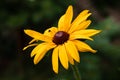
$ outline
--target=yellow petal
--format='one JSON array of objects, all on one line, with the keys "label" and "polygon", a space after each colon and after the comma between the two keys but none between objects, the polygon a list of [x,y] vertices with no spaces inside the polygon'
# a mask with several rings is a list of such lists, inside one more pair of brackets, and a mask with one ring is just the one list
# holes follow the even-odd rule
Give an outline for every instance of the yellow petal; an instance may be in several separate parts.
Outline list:
[{"label": "yellow petal", "polygon": [[67,51],[68,58],[68,62],[69,60],[70,64],[74,65],[74,60],[73,59]]},{"label": "yellow petal", "polygon": [[86,39],[94,41],[93,40],[93,39],[87,36],[74,33],[73,33],[71,34],[70,35],[70,36],[69,40],[82,39]]},{"label": "yellow petal", "polygon": [[65,26],[64,27],[66,28],[65,31],[68,31],[69,27],[70,28],[73,15],[73,7],[71,6],[69,6],[65,14]]},{"label": "yellow petal", "polygon": [[25,50],[29,47],[36,46],[39,44],[31,44],[27,46],[22,49]]},{"label": "yellow petal", "polygon": [[63,45],[59,45],[59,58],[62,65],[65,69],[68,69],[68,58],[64,44]]},{"label": "yellow petal", "polygon": [[52,28],[47,28],[49,29],[45,30],[44,35],[51,37],[53,37],[57,31],[58,31],[56,27],[50,27]]},{"label": "yellow petal", "polygon": [[45,50],[43,51],[42,52],[35,55],[34,60],[34,64],[38,64],[39,61],[40,63],[40,61],[45,55],[47,51]]},{"label": "yellow petal", "polygon": [[73,20],[72,26],[80,24],[80,23],[88,18],[91,14],[92,13],[88,13],[89,11],[90,10],[85,10],[81,12],[74,21]]},{"label": "yellow petal", "polygon": [[76,47],[72,41],[67,41],[69,42],[65,43],[65,46],[67,51],[73,59],[74,59],[78,62],[80,62],[80,59],[79,54]]},{"label": "yellow petal", "polygon": [[96,50],[93,50],[90,46],[83,42],[81,41],[75,40],[73,41],[77,48],[80,52],[89,52],[96,53]]},{"label": "yellow petal", "polygon": [[61,31],[65,31],[65,27],[64,29],[65,25],[65,13],[64,15],[60,17],[58,24],[58,30]]},{"label": "yellow petal", "polygon": [[74,35],[82,35],[90,37],[101,32],[101,30],[89,29],[85,29],[87,30],[82,30],[76,31],[73,33],[71,34]]},{"label": "yellow petal", "polygon": [[73,7],[71,6],[69,6],[66,12],[60,19],[58,23],[58,30],[61,31],[68,31],[68,30],[70,27],[73,15]]},{"label": "yellow petal", "polygon": [[47,45],[47,48],[46,49],[48,50],[56,46],[57,45],[55,45],[51,43],[42,43],[40,44],[33,49],[31,53],[31,57],[32,57],[40,51],[38,50],[41,50],[43,48],[45,47],[42,47]]},{"label": "yellow petal", "polygon": [[24,30],[25,33],[33,38],[37,40],[46,41],[48,42],[52,39],[48,36],[46,36],[36,31],[27,29],[28,30]]},{"label": "yellow petal", "polygon": [[52,63],[53,71],[56,73],[58,73],[58,53],[59,47],[57,47],[53,50],[52,57]]},{"label": "yellow petal", "polygon": [[81,22],[78,26],[75,26],[70,29],[68,33],[72,33],[72,32],[80,30],[85,29],[90,25],[91,21],[92,20],[89,20]]},{"label": "yellow petal", "polygon": [[[86,29],[91,24],[91,20],[84,21],[83,23],[79,24],[79,26],[77,27],[78,28],[77,30],[82,30],[82,29]],[[79,28],[78,27],[79,27]]]},{"label": "yellow petal", "polygon": [[80,25],[79,24],[87,19],[91,14],[92,13],[88,13],[88,10],[83,11],[79,16],[78,14],[78,16],[73,22],[71,25],[71,27],[69,31],[69,33],[73,31],[71,30],[75,30],[73,29],[76,25],[76,27]]},{"label": "yellow petal", "polygon": [[34,58],[34,64],[36,64],[44,57],[48,50],[49,50],[55,47],[55,45],[44,43],[43,43],[39,45],[39,48],[37,52],[36,50],[36,54]]},{"label": "yellow petal", "polygon": [[36,53],[37,55],[38,50],[42,48],[42,46],[47,45],[44,43],[42,43],[38,45],[32,50],[31,55],[32,58]]},{"label": "yellow petal", "polygon": [[32,39],[29,43],[30,44],[36,41],[36,39]]}]

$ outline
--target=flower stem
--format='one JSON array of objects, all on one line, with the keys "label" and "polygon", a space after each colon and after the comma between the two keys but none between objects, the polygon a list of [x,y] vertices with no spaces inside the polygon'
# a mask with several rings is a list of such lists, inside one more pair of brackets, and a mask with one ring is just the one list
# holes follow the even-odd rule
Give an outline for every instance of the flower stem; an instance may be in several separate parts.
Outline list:
[{"label": "flower stem", "polygon": [[75,79],[77,80],[81,80],[81,76],[79,70],[78,71],[78,67],[75,63],[75,65],[71,65]]}]

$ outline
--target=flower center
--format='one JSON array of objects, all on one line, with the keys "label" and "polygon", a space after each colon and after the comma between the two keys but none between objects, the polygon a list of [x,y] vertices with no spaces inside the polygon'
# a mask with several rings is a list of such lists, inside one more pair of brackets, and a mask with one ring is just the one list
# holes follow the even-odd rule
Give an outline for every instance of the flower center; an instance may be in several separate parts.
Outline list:
[{"label": "flower center", "polygon": [[63,31],[58,31],[54,36],[53,38],[53,42],[58,45],[61,44],[62,44],[68,40],[69,38],[69,34]]}]

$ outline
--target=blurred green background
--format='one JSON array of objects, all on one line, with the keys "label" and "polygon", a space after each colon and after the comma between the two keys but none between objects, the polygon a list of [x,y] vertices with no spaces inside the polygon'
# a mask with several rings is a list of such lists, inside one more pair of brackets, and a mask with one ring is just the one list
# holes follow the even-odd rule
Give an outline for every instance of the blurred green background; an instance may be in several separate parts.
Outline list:
[{"label": "blurred green background", "polygon": [[92,15],[89,19],[93,20],[92,21],[90,28],[93,28],[102,30],[102,32],[96,36],[94,37],[94,41],[86,41],[91,47],[99,51],[95,54],[87,53],[80,53],[81,61],[80,65],[78,63],[79,70],[81,74],[82,80],[120,80],[120,5],[120,0],[0,0],[0,80],[74,80],[73,74],[71,68],[68,69],[70,70],[64,70],[61,66],[60,69],[59,73],[57,76],[52,70],[51,59],[51,55],[47,56],[45,56],[39,64],[35,65],[33,63],[32,58],[30,58],[30,53],[33,48],[30,48],[25,51],[22,51],[22,48],[27,45],[27,44],[31,39],[30,37],[24,34],[23,30],[26,29],[32,29],[38,31],[42,33],[46,29],[52,26],[56,26],[60,16],[65,13],[66,10],[69,4],[73,5],[74,9],[74,17],[76,17],[81,11],[85,9],[89,9],[92,14]]}]

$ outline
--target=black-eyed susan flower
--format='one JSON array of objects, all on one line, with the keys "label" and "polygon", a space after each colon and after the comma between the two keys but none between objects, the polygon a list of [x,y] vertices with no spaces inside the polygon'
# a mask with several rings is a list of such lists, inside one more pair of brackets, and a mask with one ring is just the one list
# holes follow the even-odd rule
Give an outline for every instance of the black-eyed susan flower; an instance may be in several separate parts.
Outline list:
[{"label": "black-eyed susan flower", "polygon": [[[29,47],[33,46],[37,46],[32,50],[31,55],[32,58],[34,55],[34,64],[37,64],[45,55],[49,50],[53,49],[52,56],[52,63],[53,71],[56,73],[58,73],[59,61],[61,62],[62,66],[66,69],[68,69],[69,65],[69,63],[73,65],[74,65],[74,61],[79,62],[80,62],[80,57],[78,51],[81,52],[90,52],[94,53],[97,51],[93,49],[88,45],[84,42],[83,43],[82,39],[90,40],[94,40],[90,37],[100,32],[100,30],[90,29],[85,29],[90,25],[91,21],[86,19],[92,14],[88,12],[90,11],[89,10],[85,10],[80,13],[75,20],[72,21],[73,15],[73,7],[70,5],[67,10],[65,14],[64,15],[60,17],[58,24],[58,28],[54,27],[52,27],[48,29],[42,34],[36,31],[27,29],[23,31],[25,32],[25,33],[33,38],[32,41],[30,41],[29,45],[24,48],[23,50],[24,50]],[[37,43],[38,40],[42,41],[42,43]]]}]

